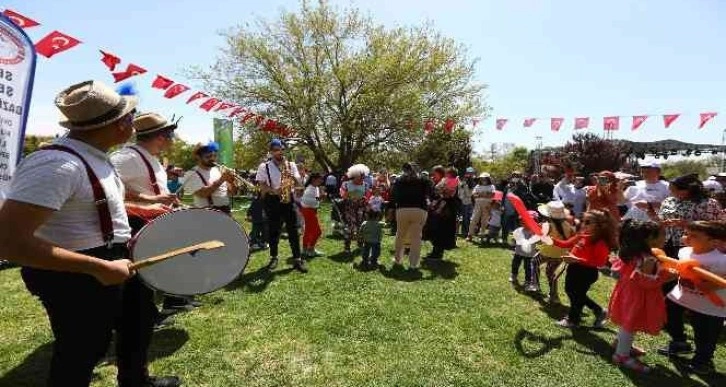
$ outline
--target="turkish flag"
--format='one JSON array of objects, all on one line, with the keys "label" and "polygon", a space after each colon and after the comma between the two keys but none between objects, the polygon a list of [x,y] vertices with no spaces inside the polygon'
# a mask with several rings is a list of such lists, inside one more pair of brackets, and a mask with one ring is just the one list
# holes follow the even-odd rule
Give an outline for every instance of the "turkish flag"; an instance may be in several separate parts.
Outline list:
[{"label": "turkish flag", "polygon": [[611,130],[619,130],[619,116],[611,116],[609,117],[604,117],[603,120],[603,126],[604,130],[608,131]]},{"label": "turkish flag", "polygon": [[444,124],[444,131],[447,133],[451,133],[455,127],[456,121],[452,119],[447,119]]},{"label": "turkish flag", "polygon": [[564,118],[551,118],[551,130],[554,131],[559,131],[564,121]]},{"label": "turkish flag", "polygon": [[165,90],[172,86],[174,83],[174,81],[170,79],[160,75],[157,75],[151,86],[152,88]]},{"label": "turkish flag", "polygon": [[3,14],[11,20],[15,24],[19,27],[24,29],[29,28],[40,25],[39,23],[25,16],[15,12],[9,9],[3,10]]},{"label": "turkish flag", "polygon": [[239,107],[237,107],[230,112],[229,117],[234,117],[245,111],[245,108]]},{"label": "turkish flag", "polygon": [[208,94],[207,94],[203,92],[196,92],[188,99],[187,104],[188,104],[198,99],[208,97]]},{"label": "turkish flag", "polygon": [[176,83],[165,91],[164,97],[170,99],[175,97],[189,90],[191,88],[185,85]]},{"label": "turkish flag", "polygon": [[701,113],[700,116],[700,120],[699,129],[702,129],[707,122],[714,118],[717,114],[718,113],[713,112],[709,112],[707,113]]},{"label": "turkish flag", "polygon": [[501,131],[504,127],[506,124],[508,120],[506,119],[497,119],[496,122],[496,129]]},{"label": "turkish flag", "polygon": [[241,122],[242,123],[244,124],[245,123],[250,119],[256,116],[255,115],[254,113],[248,113],[242,117]]},{"label": "turkish flag", "polygon": [[425,133],[430,133],[434,130],[435,126],[434,120],[433,119],[429,119],[425,121],[424,128]]},{"label": "turkish flag", "polygon": [[536,118],[527,118],[526,120],[525,118],[523,125],[525,128],[529,128],[533,126],[533,125],[536,120]]},{"label": "turkish flag", "polygon": [[580,129],[584,129],[588,128],[589,124],[589,118],[587,117],[583,117],[581,118],[575,118],[575,124],[574,129],[578,130]]},{"label": "turkish flag", "polygon": [[55,55],[70,49],[82,42],[70,36],[64,34],[58,31],[54,31],[49,34],[35,44],[37,53],[46,57],[50,58]]},{"label": "turkish flag", "polygon": [[220,100],[216,98],[212,97],[200,105],[200,108],[208,112],[220,102]]},{"label": "turkish flag", "polygon": [[259,116],[255,117],[255,125],[259,127],[261,126],[261,124],[265,121],[265,117],[258,115]]},{"label": "turkish flag", "polygon": [[111,71],[114,71],[117,65],[121,63],[121,59],[118,57],[112,54],[106,52],[102,50],[98,50],[100,51],[102,55],[102,59],[101,60],[104,65]]},{"label": "turkish flag", "polygon": [[669,128],[669,126],[681,115],[679,114],[672,114],[668,115],[663,115],[663,117],[665,128]]},{"label": "turkish flag", "polygon": [[137,65],[133,64],[129,64],[124,72],[120,72],[112,73],[116,83],[123,81],[134,76],[140,75],[146,73],[147,70]]},{"label": "turkish flag", "polygon": [[267,132],[278,133],[278,126],[276,121],[271,119],[268,119],[264,124],[262,130]]},{"label": "turkish flag", "polygon": [[215,109],[215,113],[216,112],[230,108],[235,106],[235,104],[224,102],[223,102]]},{"label": "turkish flag", "polygon": [[633,131],[637,130],[646,120],[649,117],[646,115],[643,115],[639,116],[633,116],[633,120],[631,128],[632,132]]}]

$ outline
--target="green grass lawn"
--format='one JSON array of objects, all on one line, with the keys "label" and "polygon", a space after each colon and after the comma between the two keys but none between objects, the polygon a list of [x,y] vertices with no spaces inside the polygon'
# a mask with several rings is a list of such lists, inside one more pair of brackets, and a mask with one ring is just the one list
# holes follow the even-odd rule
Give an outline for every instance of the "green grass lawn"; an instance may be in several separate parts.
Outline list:
[{"label": "green grass lawn", "polygon": [[[352,264],[361,258],[342,254],[342,241],[329,238],[328,231],[318,247],[328,255],[311,261],[309,274],[296,273],[284,262],[271,274],[263,270],[268,258],[266,251],[253,254],[243,276],[223,290],[200,297],[205,306],[177,316],[175,326],[156,332],[150,355],[154,374],[175,374],[183,377],[186,386],[589,386],[663,385],[674,386],[726,385],[726,379],[717,377],[707,380],[682,377],[677,366],[654,352],[668,340],[665,333],[657,338],[638,336],[637,343],[649,351],[644,360],[656,368],[651,376],[639,376],[610,365],[610,346],[617,328],[609,324],[605,330],[565,330],[553,324],[567,312],[564,308],[548,308],[542,301],[514,289],[508,281],[511,252],[498,248],[483,248],[458,240],[459,248],[446,254],[446,262],[436,269],[423,268],[420,278],[405,271],[391,271],[393,237],[385,237],[382,259],[385,269],[362,273]],[[0,386],[40,386],[46,376],[52,338],[42,306],[25,291],[18,269],[0,271]],[[110,359],[98,366],[95,386],[115,386],[115,367]],[[592,293],[604,306],[615,280],[601,276]],[[726,373],[726,348],[720,343],[716,361],[717,368]],[[324,213],[326,231],[330,229],[328,213]],[[594,316],[587,314],[584,322],[591,323]]]}]

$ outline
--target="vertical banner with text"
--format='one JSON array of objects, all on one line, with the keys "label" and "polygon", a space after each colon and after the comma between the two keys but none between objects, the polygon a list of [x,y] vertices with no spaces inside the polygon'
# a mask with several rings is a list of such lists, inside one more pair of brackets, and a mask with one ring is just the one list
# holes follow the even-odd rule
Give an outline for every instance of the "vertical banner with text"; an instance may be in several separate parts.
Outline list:
[{"label": "vertical banner with text", "polygon": [[17,164],[22,157],[26,122],[29,110],[35,71],[36,55],[34,44],[25,33],[8,18],[4,15],[0,15],[0,205],[6,196]]},{"label": "vertical banner with text", "polygon": [[234,154],[233,131],[233,121],[229,120],[213,118],[214,136],[214,141],[218,143],[219,145],[218,161],[222,164],[231,168],[234,168]]}]

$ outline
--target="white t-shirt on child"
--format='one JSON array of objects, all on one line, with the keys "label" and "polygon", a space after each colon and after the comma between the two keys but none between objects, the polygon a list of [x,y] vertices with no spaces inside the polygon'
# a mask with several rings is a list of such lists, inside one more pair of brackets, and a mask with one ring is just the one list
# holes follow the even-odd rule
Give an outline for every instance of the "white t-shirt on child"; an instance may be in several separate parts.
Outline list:
[{"label": "white t-shirt on child", "polygon": [[490,201],[495,190],[495,186],[493,185],[484,185],[478,184],[474,187],[473,194],[473,195],[490,194],[489,197],[478,197],[477,196],[476,201],[481,201],[483,200]]},{"label": "white t-shirt on child", "polygon": [[376,195],[369,198],[368,204],[371,211],[377,212],[381,212],[382,210],[382,206],[384,202],[384,200],[380,195]]},{"label": "white t-shirt on child", "polygon": [[312,185],[308,185],[305,189],[303,194],[300,200],[302,207],[307,208],[318,208],[320,203],[319,201],[320,193],[319,188]]},{"label": "white t-shirt on child", "polygon": [[[687,308],[702,314],[719,317],[726,317],[726,307],[721,307],[713,303],[702,293],[691,286],[690,281],[679,279],[678,285],[668,294],[668,298],[677,303]],[[703,254],[692,254],[692,247],[684,247],[679,252],[679,260],[692,259],[699,261],[703,268],[711,272],[720,276],[726,275],[726,255],[716,250]],[[726,303],[726,289],[715,290],[715,294]]]}]

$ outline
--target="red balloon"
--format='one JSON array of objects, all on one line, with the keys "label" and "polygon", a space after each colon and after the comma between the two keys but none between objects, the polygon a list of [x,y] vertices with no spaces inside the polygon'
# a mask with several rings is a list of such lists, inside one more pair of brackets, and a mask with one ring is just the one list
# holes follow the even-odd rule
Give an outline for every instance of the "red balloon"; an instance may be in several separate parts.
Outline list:
[{"label": "red balloon", "polygon": [[530,215],[523,201],[517,196],[511,193],[507,193],[507,198],[512,204],[517,212],[525,227],[535,234],[540,236],[544,234],[540,226]]}]

